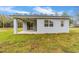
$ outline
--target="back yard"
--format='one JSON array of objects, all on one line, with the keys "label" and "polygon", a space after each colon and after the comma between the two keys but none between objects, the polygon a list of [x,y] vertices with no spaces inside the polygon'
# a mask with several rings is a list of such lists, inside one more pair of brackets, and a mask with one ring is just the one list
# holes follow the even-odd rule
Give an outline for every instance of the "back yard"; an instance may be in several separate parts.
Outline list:
[{"label": "back yard", "polygon": [[67,52],[74,52],[72,53],[76,52],[79,52],[79,28],[70,28],[70,33],[60,34],[37,34],[39,35],[34,34],[33,36],[33,34],[29,35],[31,34],[27,35],[15,35],[11,32],[13,32],[12,28],[8,28],[10,29],[0,29],[1,30],[0,35],[0,52],[9,52],[10,53],[15,52],[19,53],[17,52],[41,52],[39,53],[44,52],[62,52],[60,53]]}]

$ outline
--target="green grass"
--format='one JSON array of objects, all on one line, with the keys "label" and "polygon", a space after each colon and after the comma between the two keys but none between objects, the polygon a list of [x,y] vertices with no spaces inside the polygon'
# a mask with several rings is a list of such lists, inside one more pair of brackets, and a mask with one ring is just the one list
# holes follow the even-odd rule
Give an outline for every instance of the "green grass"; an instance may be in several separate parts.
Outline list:
[{"label": "green grass", "polygon": [[15,52],[19,53],[17,52],[23,52],[21,53],[26,52],[24,53],[29,52],[39,52],[39,53],[43,52],[47,53],[45,52],[62,52],[60,53],[69,52],[74,52],[72,53],[77,52],[79,52],[79,28],[70,28],[70,33],[58,34],[37,34],[39,35],[34,34],[22,35],[17,35],[13,34],[13,29],[11,28],[8,29],[4,28],[6,29],[1,29],[0,36],[0,52],[9,52],[10,53]]}]

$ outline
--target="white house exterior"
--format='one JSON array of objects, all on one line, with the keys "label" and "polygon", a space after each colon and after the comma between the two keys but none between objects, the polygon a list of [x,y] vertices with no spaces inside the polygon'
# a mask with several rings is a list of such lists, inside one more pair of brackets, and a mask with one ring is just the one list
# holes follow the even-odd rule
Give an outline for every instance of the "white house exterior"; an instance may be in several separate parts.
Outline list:
[{"label": "white house exterior", "polygon": [[61,26],[61,21],[63,20],[59,20],[49,19],[48,20],[53,22],[53,26],[51,27],[47,26],[49,27],[45,27],[44,25],[44,21],[47,19],[39,19],[37,20],[37,24],[38,28],[37,26],[37,31],[41,33],[68,33],[69,31],[69,20],[64,20],[63,23],[65,25]]},{"label": "white house exterior", "polygon": [[[32,16],[13,16],[14,18],[14,34],[39,34],[52,33],[68,33],[69,31],[69,17],[65,16],[36,16],[30,15]],[[18,22],[17,21],[18,19],[23,21],[23,30],[24,31],[20,32],[17,31],[18,27]]]}]

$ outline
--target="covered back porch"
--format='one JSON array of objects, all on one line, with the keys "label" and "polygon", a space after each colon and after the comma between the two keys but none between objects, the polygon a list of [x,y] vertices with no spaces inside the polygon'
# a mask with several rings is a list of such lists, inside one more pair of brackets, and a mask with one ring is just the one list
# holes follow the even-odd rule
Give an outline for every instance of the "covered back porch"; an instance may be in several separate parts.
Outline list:
[{"label": "covered back porch", "polygon": [[[14,21],[14,34],[37,34],[37,19],[33,18],[15,18]],[[18,31],[18,21],[21,20],[22,22],[22,31]]]}]

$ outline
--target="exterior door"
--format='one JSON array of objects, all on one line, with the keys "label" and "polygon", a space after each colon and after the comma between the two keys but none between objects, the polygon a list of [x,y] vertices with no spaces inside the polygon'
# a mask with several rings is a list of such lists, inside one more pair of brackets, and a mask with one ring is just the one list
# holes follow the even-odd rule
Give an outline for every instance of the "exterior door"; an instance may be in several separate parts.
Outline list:
[{"label": "exterior door", "polygon": [[27,22],[27,30],[33,30],[34,24],[30,22]]},{"label": "exterior door", "polygon": [[37,21],[35,20],[31,20],[27,22],[27,30],[32,30],[37,31]]}]

